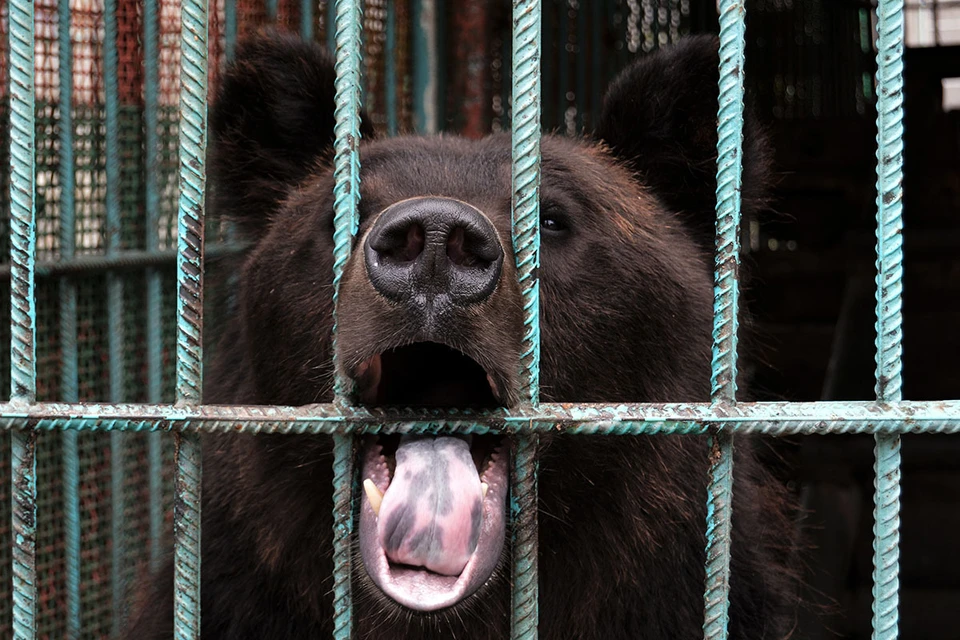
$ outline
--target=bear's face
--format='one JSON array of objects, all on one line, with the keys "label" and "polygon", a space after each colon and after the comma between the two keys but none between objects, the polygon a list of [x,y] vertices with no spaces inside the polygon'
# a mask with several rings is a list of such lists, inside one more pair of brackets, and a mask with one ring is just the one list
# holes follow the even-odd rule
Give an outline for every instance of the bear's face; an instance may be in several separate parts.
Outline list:
[{"label": "bear's face", "polygon": [[[212,116],[214,207],[237,220],[253,244],[240,278],[239,317],[247,379],[234,396],[215,400],[297,405],[331,400],[334,366],[354,384],[352,400],[361,404],[445,408],[490,408],[518,403],[523,308],[511,236],[510,137],[499,134],[476,142],[453,137],[373,139],[365,125],[361,156],[360,226],[341,282],[337,322],[338,362],[331,359],[334,183],[331,161],[333,73],[321,51],[282,36],[266,36],[243,47],[227,75]],[[709,39],[698,39],[632,66],[611,86],[594,142],[545,135],[542,142],[540,293],[541,396],[544,401],[666,402],[705,400],[708,394],[712,279],[709,245],[716,135],[716,43]],[[359,522],[359,546],[368,577],[394,602],[414,610],[432,611],[458,605],[487,583],[504,556],[510,452],[509,442],[498,437],[405,438],[368,438],[359,456],[366,491]],[[761,139],[748,128],[746,146],[755,160],[745,164],[745,207],[761,201]]]}]

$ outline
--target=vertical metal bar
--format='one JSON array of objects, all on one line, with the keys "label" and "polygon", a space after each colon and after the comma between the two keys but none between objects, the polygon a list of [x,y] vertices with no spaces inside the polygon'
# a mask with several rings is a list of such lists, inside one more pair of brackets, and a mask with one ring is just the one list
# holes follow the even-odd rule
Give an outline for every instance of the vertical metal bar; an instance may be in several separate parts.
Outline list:
[{"label": "vertical metal bar", "polygon": [[416,130],[420,133],[429,134],[438,133],[440,124],[438,83],[440,70],[438,44],[437,13],[438,9],[436,0],[413,0],[413,21],[414,32],[413,55],[413,88]]},{"label": "vertical metal bar", "polygon": [[237,0],[225,0],[225,25],[224,29],[225,45],[225,54],[228,61],[233,60],[235,53],[238,31]]},{"label": "vertical metal bar", "polygon": [[607,72],[605,63],[603,33],[603,2],[596,1],[591,4],[592,11],[591,16],[591,62],[592,66],[591,81],[591,99],[590,116],[592,121],[589,125],[596,126],[602,106],[602,89],[603,81]]},{"label": "vertical metal bar", "polygon": [[539,288],[537,276],[540,246],[539,224],[541,108],[540,56],[541,50],[540,34],[541,6],[539,0],[514,0],[514,15],[512,93],[513,98],[512,143],[513,170],[512,179],[512,205],[513,243],[516,254],[518,277],[522,292],[524,312],[524,331],[521,350],[521,363],[524,369],[522,386],[523,398],[534,406],[538,403],[539,367]]},{"label": "vertical metal bar", "polygon": [[[203,309],[202,290],[204,226],[203,222],[206,175],[204,160],[206,151],[208,66],[207,52],[208,30],[208,0],[182,0],[180,128],[180,193],[178,219],[177,300],[177,371],[176,392],[178,404],[200,404],[202,396],[202,325]],[[196,640],[200,634],[201,498],[201,448],[198,433],[176,435],[176,492],[174,522],[175,560],[175,639],[180,640]]]},{"label": "vertical metal bar", "polygon": [[[32,2],[9,3],[10,57],[10,150],[11,296],[11,403],[31,404],[36,400],[36,359],[35,256],[36,244],[35,221],[35,176],[34,6]],[[12,541],[12,578],[13,636],[16,640],[35,638],[37,602],[36,567],[36,431],[14,429],[11,433]]]},{"label": "vertical metal bar", "polygon": [[585,114],[587,102],[587,65],[588,61],[587,50],[587,10],[584,2],[579,2],[576,6],[576,43],[575,47],[576,81],[576,108],[577,112],[576,123],[576,129],[578,134],[583,132],[585,124]]},{"label": "vertical metal bar", "polygon": [[[361,0],[336,0],[336,28],[335,143],[334,174],[335,178],[334,259],[333,285],[334,307],[333,351],[338,352],[336,310],[340,282],[359,223],[358,213],[360,174],[359,146],[360,138],[360,75],[362,60],[361,38],[362,16]],[[334,638],[345,640],[352,637],[351,542],[353,521],[352,504],[352,481],[354,474],[353,437],[348,435],[336,435],[334,439],[334,536],[333,541],[334,563]],[[342,403],[350,390],[347,382],[339,374],[335,380],[335,401]]]},{"label": "vertical metal bar", "polygon": [[[117,0],[104,0],[104,52],[106,184],[106,254],[113,255],[120,249],[121,227],[119,139],[119,108],[118,79]],[[111,468],[111,579],[112,635],[119,636],[123,619],[122,612],[125,590],[123,583],[122,570],[125,552],[124,546],[124,433],[113,430],[110,434]],[[123,401],[123,294],[123,282],[116,272],[107,272],[108,352],[109,364],[109,394],[111,402],[118,403]]]},{"label": "vertical metal bar", "polygon": [[301,36],[305,41],[309,41],[313,39],[313,11],[316,0],[301,0],[300,21],[300,30]]},{"label": "vertical metal bar", "polygon": [[[741,190],[745,39],[745,6],[743,0],[720,0],[720,64],[718,126],[717,210],[711,400],[716,403],[736,403],[739,288],[738,277],[739,264],[740,194]],[[727,639],[729,616],[730,554],[731,544],[733,487],[733,439],[728,433],[718,433],[710,438],[709,477],[707,493],[706,566],[704,636],[707,640]]]},{"label": "vertical metal bar", "polygon": [[397,57],[396,24],[396,2],[392,0],[387,3],[385,55],[386,97],[386,108],[387,130],[389,136],[395,136],[398,132],[398,92],[396,55]]},{"label": "vertical metal bar", "polygon": [[266,6],[267,16],[270,21],[276,21],[278,14],[278,0],[266,0]]},{"label": "vertical metal bar", "polygon": [[[145,170],[145,250],[151,252],[159,250],[160,164],[159,116],[158,111],[159,64],[158,11],[157,0],[144,0],[144,110]],[[147,324],[146,329],[147,390],[149,403],[162,402],[162,330],[161,273],[155,268],[149,268],[146,273]],[[158,571],[160,567],[163,514],[162,509],[162,436],[158,431],[148,434],[148,476],[150,501],[149,522],[149,548],[151,571]],[[233,4],[233,0],[228,0],[227,5]]]},{"label": "vertical metal bar", "polygon": [[[903,110],[903,72],[904,28],[902,0],[881,0],[878,6],[877,39],[877,192],[877,245],[876,398],[880,403],[897,403],[902,397],[901,361],[902,353],[902,250]],[[872,637],[876,640],[888,640],[898,637],[900,489],[901,470],[900,435],[878,435],[875,439],[874,547]]]},{"label": "vertical metal bar", "polygon": [[[59,152],[60,156],[59,175],[61,188],[60,203],[60,246],[61,260],[71,260],[75,253],[75,174],[73,148],[72,93],[72,49],[69,0],[58,0],[59,91]],[[78,431],[66,430],[62,435],[63,482],[64,488],[63,496],[65,531],[66,609],[66,635],[69,640],[80,638],[81,624],[80,574],[80,544],[81,540],[79,482]],[[75,280],[68,277],[60,281],[60,339],[62,363],[61,378],[61,396],[65,402],[76,402],[78,398],[77,304]]]},{"label": "vertical metal bar", "polygon": [[337,49],[336,30],[337,32],[336,19],[337,4],[336,0],[324,0],[326,4],[326,33],[327,47],[331,53],[335,52]]},{"label": "vertical metal bar", "polygon": [[567,132],[567,112],[569,101],[570,86],[569,73],[569,55],[568,48],[570,44],[569,29],[569,9],[568,0],[560,0],[557,58],[556,62],[558,66],[558,90],[556,96],[558,108],[557,119],[554,124],[562,132]]},{"label": "vertical metal bar", "polygon": [[[538,278],[540,239],[539,191],[540,187],[541,90],[541,34],[542,6],[540,0],[513,0],[512,103],[512,216],[513,242],[524,309],[524,330],[521,349],[521,387],[524,400],[534,406],[538,403],[540,349],[539,322],[539,293]],[[511,489],[511,510],[514,520],[514,548],[511,638],[536,638],[538,626],[538,557],[537,478],[536,457],[538,440],[535,435],[518,435]]]}]

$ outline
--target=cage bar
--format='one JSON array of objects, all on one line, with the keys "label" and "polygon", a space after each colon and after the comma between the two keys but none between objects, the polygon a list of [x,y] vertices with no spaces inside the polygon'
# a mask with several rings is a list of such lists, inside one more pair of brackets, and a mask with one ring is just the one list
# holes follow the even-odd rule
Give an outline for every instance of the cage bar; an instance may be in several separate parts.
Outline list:
[{"label": "cage bar", "polygon": [[417,132],[423,134],[433,134],[439,132],[441,124],[439,87],[439,75],[441,71],[439,52],[439,39],[437,14],[440,9],[437,0],[412,0],[413,30],[413,65],[412,76],[414,103],[414,119]]},{"label": "cage bar", "polygon": [[[336,43],[334,195],[334,258],[333,289],[334,303],[333,354],[337,353],[336,310],[340,283],[359,224],[359,161],[362,46],[361,42],[362,10],[361,0],[336,0]],[[333,562],[334,638],[348,640],[352,635],[351,544],[353,524],[354,444],[352,435],[341,433],[334,436],[333,484],[334,500]],[[350,388],[342,375],[337,373],[334,384],[335,401],[343,405]]]},{"label": "cage bar", "polygon": [[[208,0],[181,0],[181,80],[179,129],[180,193],[178,214],[176,399],[179,406],[199,405],[202,397],[202,265],[204,230],[203,221],[206,178],[205,163],[207,114],[208,52],[207,48],[209,21]],[[174,520],[174,555],[175,561],[174,628],[176,640],[195,640],[200,634],[200,568],[201,448],[198,434],[178,434],[176,440],[176,494]]]},{"label": "cage bar", "polygon": [[385,95],[387,132],[389,136],[396,136],[398,132],[398,91],[396,53],[397,45],[397,27],[396,23],[397,17],[396,1],[389,1],[386,8],[385,49]]},{"label": "cage bar", "polygon": [[[524,325],[521,349],[521,398],[533,408],[539,402],[539,290],[537,272],[539,267],[541,96],[540,62],[542,51],[541,33],[542,9],[540,0],[515,0],[513,4],[512,96],[513,100],[511,143],[512,147],[512,218],[513,244],[524,313]],[[531,432],[517,435],[511,482],[511,513],[513,517],[513,580],[511,630],[511,638],[536,638],[538,625],[538,561],[537,474],[536,459],[539,437]]]},{"label": "cage bar", "polygon": [[[104,31],[103,54],[105,108],[104,112],[106,171],[105,253],[110,257],[120,249],[121,224],[119,134],[118,49],[117,0],[104,0]],[[122,571],[125,552],[124,537],[124,434],[118,431],[110,432],[111,567],[110,574],[111,586],[112,634],[119,637],[122,621],[121,613],[125,598]],[[109,270],[106,275],[109,379],[109,398],[112,403],[123,402],[123,294],[123,283],[119,275]]]},{"label": "cage bar", "polygon": [[[877,187],[876,396],[879,403],[900,403],[902,394],[902,304],[903,256],[902,252],[903,110],[903,71],[904,25],[902,0],[879,0],[877,11]],[[900,490],[901,468],[900,433],[875,435],[875,480],[874,509],[872,637],[876,640],[889,640],[898,637]]]},{"label": "cage bar", "polygon": [[224,28],[225,54],[227,61],[233,60],[236,46],[238,31],[237,0],[225,0],[224,5],[224,18],[225,24]]},{"label": "cage bar", "polygon": [[304,41],[311,41],[313,38],[314,8],[317,3],[313,0],[301,0],[300,13],[300,34]]},{"label": "cage bar", "polygon": [[[60,205],[60,259],[72,259],[76,248],[75,225],[75,173],[73,149],[73,87],[72,66],[73,62],[69,0],[58,0],[59,109],[59,176],[61,188]],[[68,640],[78,640],[81,632],[80,559],[81,543],[78,432],[65,431],[62,436],[65,583],[66,589],[66,609],[65,632]],[[65,278],[60,284],[61,398],[67,402],[78,402],[77,299],[76,285],[73,278]]]},{"label": "cage bar", "polygon": [[[145,232],[145,250],[147,254],[158,254],[159,248],[160,186],[159,129],[159,57],[158,0],[144,0],[143,31],[144,69],[144,90]],[[161,275],[159,270],[149,266],[146,270],[146,296],[147,300],[146,335],[147,397],[150,403],[159,403],[162,398],[162,330]],[[163,521],[162,488],[162,442],[159,432],[148,435],[148,474],[150,509],[149,516],[150,571],[156,572],[160,569],[161,553],[161,536]]]},{"label": "cage bar", "polygon": [[[737,384],[737,344],[739,301],[739,271],[744,79],[745,37],[745,7],[742,0],[721,0],[720,4],[717,199],[713,340],[711,383],[711,402],[720,405],[735,405]],[[704,638],[708,640],[724,640],[728,637],[731,541],[733,509],[733,480],[734,448],[732,432],[717,429],[709,435],[709,476],[707,495]]]},{"label": "cage bar", "polygon": [[737,434],[749,433],[768,436],[897,433],[960,434],[960,400],[942,401],[905,401],[889,405],[872,401],[836,402],[763,402],[732,405],[672,403],[667,404],[625,403],[611,405],[600,403],[542,403],[535,409],[520,406],[516,410],[466,411],[401,410],[321,404],[298,407],[271,406],[215,405],[190,406],[178,405],[70,403],[40,403],[27,407],[17,403],[0,403],[0,430],[36,430],[75,429],[87,431],[108,431],[114,429],[143,432],[291,433],[295,434],[512,433],[527,431],[606,436],[633,435],[704,434],[717,429]]},{"label": "cage bar", "polygon": [[[34,269],[36,249],[35,217],[36,159],[34,71],[35,18],[33,2],[11,2],[9,7],[10,138],[11,329],[11,406],[28,406],[36,401],[36,314]],[[35,458],[37,433],[17,430],[11,433],[12,565],[13,637],[17,640],[35,639],[37,607],[36,540],[37,495]]]}]

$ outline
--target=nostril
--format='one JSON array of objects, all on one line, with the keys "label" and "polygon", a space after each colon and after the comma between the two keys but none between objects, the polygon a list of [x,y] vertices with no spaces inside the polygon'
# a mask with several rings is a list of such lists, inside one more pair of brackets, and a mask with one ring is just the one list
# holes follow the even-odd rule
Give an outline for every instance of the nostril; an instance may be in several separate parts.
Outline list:
[{"label": "nostril", "polygon": [[373,249],[385,260],[396,263],[407,263],[412,262],[418,258],[424,250],[425,240],[425,232],[422,226],[416,222],[406,226],[396,226],[381,234],[373,244]]},{"label": "nostril", "polygon": [[446,251],[448,259],[455,265],[469,269],[474,268],[485,270],[499,257],[501,253],[495,240],[482,233],[472,229],[459,226],[452,229],[447,241]]},{"label": "nostril", "polygon": [[474,266],[470,263],[471,257],[465,250],[464,244],[465,236],[465,231],[461,226],[453,229],[447,241],[446,253],[448,258],[453,264],[461,266]]},{"label": "nostril", "polygon": [[405,242],[393,256],[397,261],[406,262],[410,262],[416,259],[423,251],[425,239],[425,233],[422,227],[418,224],[412,224],[407,231]]}]

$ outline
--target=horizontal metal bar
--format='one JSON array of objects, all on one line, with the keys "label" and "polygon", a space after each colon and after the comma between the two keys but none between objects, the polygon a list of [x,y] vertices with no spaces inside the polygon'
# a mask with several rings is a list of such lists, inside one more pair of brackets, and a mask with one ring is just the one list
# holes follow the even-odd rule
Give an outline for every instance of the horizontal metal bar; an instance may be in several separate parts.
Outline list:
[{"label": "horizontal metal bar", "polygon": [[473,411],[391,410],[321,404],[298,407],[266,406],[180,406],[145,404],[87,404],[43,403],[31,405],[0,403],[0,429],[71,429],[100,430],[265,433],[394,433],[455,431],[460,432],[547,432],[607,435],[668,434],[702,434],[720,430],[771,435],[861,433],[960,433],[960,400],[889,403],[862,402],[744,403],[734,405],[701,403],[687,404],[542,404],[536,409]]},{"label": "horizontal metal bar", "polygon": [[[154,251],[135,250],[125,251],[117,251],[109,255],[80,255],[59,260],[40,261],[36,262],[36,277],[48,277],[150,267],[157,267],[166,265],[174,266],[177,256],[177,248],[171,248]],[[208,259],[241,253],[247,245],[215,244],[204,248],[204,257]],[[10,278],[11,264],[0,264],[0,278]]]}]

